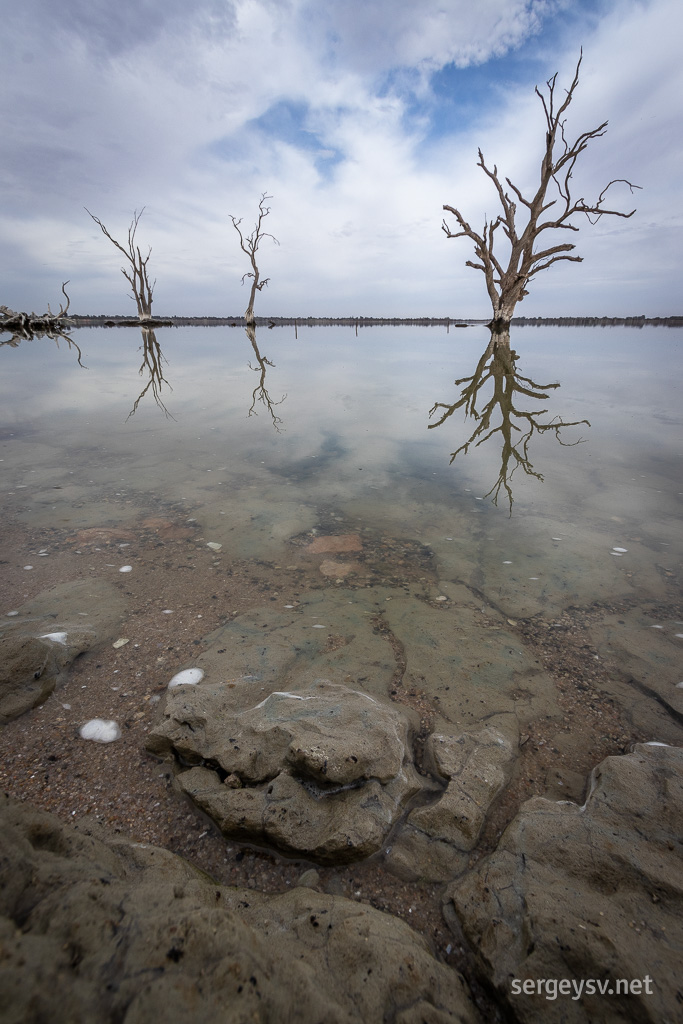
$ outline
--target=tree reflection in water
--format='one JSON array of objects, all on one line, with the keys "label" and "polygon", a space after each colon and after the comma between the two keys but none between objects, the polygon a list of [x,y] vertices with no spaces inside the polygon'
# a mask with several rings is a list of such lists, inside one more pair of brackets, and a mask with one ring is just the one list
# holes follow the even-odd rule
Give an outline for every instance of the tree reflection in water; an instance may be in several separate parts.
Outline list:
[{"label": "tree reflection in water", "polygon": [[[441,426],[459,409],[464,409],[466,419],[470,416],[477,424],[469,439],[450,455],[451,465],[460,453],[467,454],[471,446],[478,447],[496,436],[501,446],[501,466],[498,478],[484,497],[492,496],[493,503],[497,505],[501,490],[507,497],[511,516],[513,503],[512,476],[521,467],[526,475],[544,481],[543,474],[534,470],[529,454],[530,439],[536,434],[554,433],[557,440],[562,446],[571,447],[583,442],[583,438],[570,442],[563,441],[560,433],[562,429],[583,424],[590,426],[589,420],[566,422],[557,417],[543,423],[540,418],[547,414],[547,409],[526,411],[518,406],[521,397],[531,400],[547,400],[549,391],[559,388],[559,383],[542,385],[520,374],[516,369],[517,353],[511,349],[509,329],[491,331],[491,337],[473,375],[456,380],[455,387],[462,387],[459,400],[452,404],[436,402],[428,415],[440,414],[438,421],[429,424],[429,430]],[[490,380],[494,391],[486,401],[489,391],[485,387]]]},{"label": "tree reflection in water", "polygon": [[261,355],[257,344],[255,327],[251,325],[245,328],[256,358],[258,365],[253,367],[250,361],[249,368],[259,374],[259,382],[252,392],[252,402],[247,416],[257,415],[255,407],[257,400],[267,409],[271,417],[273,426],[277,432],[281,432],[282,419],[274,412],[274,407],[281,405],[286,400],[286,394],[277,402],[273,401],[266,387],[266,381],[267,367],[274,367],[274,363]]},{"label": "tree reflection in water", "polygon": [[127,419],[134,415],[141,401],[147,393],[151,389],[155,402],[162,410],[167,418],[175,419],[165,405],[161,396],[162,388],[164,384],[172,391],[172,387],[164,377],[163,366],[166,361],[153,328],[141,326],[143,359],[139,371],[139,376],[149,375],[149,380],[136,400]]}]

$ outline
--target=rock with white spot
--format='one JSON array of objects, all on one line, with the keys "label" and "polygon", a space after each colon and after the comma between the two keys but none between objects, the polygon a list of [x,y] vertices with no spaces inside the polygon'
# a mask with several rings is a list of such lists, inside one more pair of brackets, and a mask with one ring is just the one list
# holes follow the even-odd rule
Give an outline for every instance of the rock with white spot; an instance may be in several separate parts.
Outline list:
[{"label": "rock with white spot", "polygon": [[[253,681],[242,680],[168,692],[164,720],[152,729],[146,747],[156,755],[177,758],[180,788],[216,822],[226,836],[270,844],[321,862],[349,861],[363,858],[380,849],[406,801],[422,787],[413,766],[408,721],[398,709],[342,685],[320,679],[302,690],[273,692],[249,706],[248,702],[255,689]],[[225,786],[222,780],[233,775],[242,786]]]},{"label": "rock with white spot", "polygon": [[15,631],[0,639],[0,725],[45,702],[57,685],[65,679],[68,667],[77,655],[88,649],[95,639],[94,634],[83,630],[58,631],[38,637],[24,636]]}]

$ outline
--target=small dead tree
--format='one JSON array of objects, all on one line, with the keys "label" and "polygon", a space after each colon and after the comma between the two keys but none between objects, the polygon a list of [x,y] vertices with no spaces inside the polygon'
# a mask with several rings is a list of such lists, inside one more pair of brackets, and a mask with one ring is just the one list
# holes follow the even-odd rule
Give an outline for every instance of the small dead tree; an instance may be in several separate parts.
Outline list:
[{"label": "small dead tree", "polygon": [[[529,199],[506,177],[502,183],[497,167],[488,168],[480,148],[478,164],[493,183],[503,212],[492,219],[486,217],[481,234],[474,230],[457,208],[444,204],[443,209],[455,217],[458,230],[452,231],[445,218],[441,227],[448,238],[466,237],[472,241],[479,262],[466,261],[466,265],[483,272],[493,309],[493,326],[507,327],[517,305],[528,293],[528,285],[535,276],[559,261],[581,262],[583,257],[571,254],[576,246],[569,242],[537,246],[537,242],[547,232],[559,229],[575,232],[579,229],[570,219],[583,213],[593,225],[603,216],[629,218],[635,213],[604,208],[608,189],[617,184],[624,184],[632,191],[639,187],[624,179],[612,179],[593,202],[571,196],[572,177],[578,159],[592,141],[606,134],[607,121],[569,141],[565,131],[566,113],[578,85],[582,54],[578,61],[572,83],[560,105],[556,93],[557,73],[545,83],[547,92],[535,91],[542,103],[546,124],[545,147],[541,161],[539,186],[535,194]],[[494,252],[501,228],[509,247],[507,263]],[[525,225],[518,224],[518,203],[522,208],[519,212],[527,218]],[[558,192],[557,198],[547,198],[552,185]]]},{"label": "small dead tree", "polygon": [[240,247],[250,260],[251,270],[243,275],[242,284],[246,279],[251,278],[251,288],[248,306],[245,312],[245,318],[247,326],[255,325],[254,307],[256,292],[262,290],[268,283],[270,278],[261,279],[256,257],[261,241],[265,238],[270,238],[275,244],[279,245],[279,241],[271,234],[263,231],[263,222],[270,212],[270,208],[264,204],[273,197],[263,193],[259,201],[259,211],[257,220],[253,230],[249,235],[245,235],[240,227],[242,219],[237,219],[231,214],[231,220],[240,240]]},{"label": "small dead tree", "polygon": [[128,231],[127,244],[123,245],[112,236],[100,219],[85,208],[91,218],[100,228],[102,232],[123,255],[128,263],[120,270],[132,288],[132,297],[136,303],[140,321],[151,319],[152,298],[156,280],[150,285],[148,274],[148,262],[152,251],[150,246],[146,256],[142,257],[140,248],[136,243],[135,238],[139,222],[144,212],[145,206],[139,212],[135,210]]}]

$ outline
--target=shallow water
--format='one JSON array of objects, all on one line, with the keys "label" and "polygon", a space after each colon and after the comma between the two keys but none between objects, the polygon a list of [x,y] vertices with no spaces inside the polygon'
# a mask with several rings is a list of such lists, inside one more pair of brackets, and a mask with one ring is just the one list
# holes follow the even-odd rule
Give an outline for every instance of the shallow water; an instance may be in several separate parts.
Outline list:
[{"label": "shallow water", "polygon": [[[608,552],[635,531],[644,535],[650,552],[677,544],[681,506],[681,331],[658,328],[517,328],[511,341],[518,354],[516,388],[560,383],[537,401],[518,389],[513,397],[512,443],[532,428],[523,462],[512,452],[507,475],[513,506],[503,483],[496,508],[492,502],[504,455],[502,434],[496,433],[451,461],[451,454],[470,439],[480,422],[458,408],[438,426],[446,407],[457,402],[467,382],[457,387],[452,382],[472,375],[489,339],[485,328],[452,329],[400,327],[330,328],[262,330],[257,336],[258,354],[241,328],[185,328],[156,330],[156,349],[144,353],[137,330],[82,329],[74,333],[85,369],[78,364],[75,351],[41,338],[4,351],[2,385],[3,491],[26,522],[100,525],[105,503],[112,523],[127,504],[151,493],[164,502],[186,502],[198,518],[205,510],[212,518],[222,499],[246,508],[255,530],[240,528],[236,553],[253,554],[273,539],[313,525],[311,510],[327,509],[343,522],[362,520],[366,526],[389,523],[415,537],[446,545],[451,534],[484,540],[514,560],[522,536],[545,549],[551,536],[561,536],[589,574],[599,551],[601,568],[609,573],[625,569]],[[490,398],[490,386],[483,386],[476,405],[481,412]],[[556,433],[546,425],[590,420]],[[542,556],[527,575],[546,574]],[[150,366],[160,367],[164,381],[151,380]],[[500,408],[495,408],[489,428],[500,425]],[[547,430],[533,429],[528,413]]]},{"label": "shallow water", "polygon": [[[583,802],[587,775],[606,755],[625,751],[635,739],[680,744],[683,728],[681,565],[681,331],[672,329],[526,327],[512,331],[515,366],[487,378],[487,329],[407,327],[260,329],[253,342],[241,328],[166,328],[146,337],[134,329],[83,329],[72,332],[77,348],[45,338],[3,348],[0,405],[3,600],[0,633],[90,630],[98,644],[76,661],[49,701],[6,726],[5,789],[66,816],[89,812],[148,841],[171,845],[216,874],[228,860],[221,838],[179,844],[181,807],[143,751],[163,692],[179,669],[200,668],[207,682],[252,680],[255,705],[272,690],[295,691],[314,678],[329,678],[406,709],[419,743],[429,731],[456,736],[502,714],[519,733],[519,758],[510,785],[489,821],[481,849],[494,842],[521,802],[533,793]],[[121,738],[85,753],[78,729],[94,717],[124,725]],[[34,770],[47,749],[65,772],[63,783]],[[463,395],[478,367],[484,380],[466,417]],[[105,755],[110,767],[104,792],[91,784]]]}]

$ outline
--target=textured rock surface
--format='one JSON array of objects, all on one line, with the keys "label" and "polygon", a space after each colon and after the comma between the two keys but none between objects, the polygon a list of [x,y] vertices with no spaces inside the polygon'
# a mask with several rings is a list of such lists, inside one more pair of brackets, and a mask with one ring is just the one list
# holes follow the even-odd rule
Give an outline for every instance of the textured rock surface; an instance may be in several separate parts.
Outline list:
[{"label": "textured rock surface", "polygon": [[435,801],[412,810],[407,817],[405,825],[388,854],[388,861],[393,870],[403,877],[444,881],[454,877],[467,867],[469,853],[476,845],[490,807],[509,780],[516,756],[518,743],[518,732],[515,715],[494,715],[482,729],[453,736],[430,734],[425,747],[425,763],[438,775],[447,780],[446,788]]},{"label": "textured rock surface", "polygon": [[254,694],[260,692],[252,680],[177,688],[169,691],[163,721],[151,731],[147,749],[159,756],[175,756],[183,765],[197,765],[177,777],[181,787],[219,826],[226,836],[271,843],[289,852],[299,852],[320,861],[351,860],[365,857],[379,849],[406,800],[422,787],[413,767],[408,723],[399,710],[366,694],[323,680],[297,692],[276,691],[254,704]]},{"label": "textured rock surface", "polygon": [[[683,941],[683,875],[681,871],[683,824],[683,748],[639,744],[630,755],[606,758],[593,772],[591,792],[584,807],[537,798],[528,801],[505,833],[496,851],[473,872],[449,887],[446,918],[454,914],[479,957],[481,969],[521,1021],[578,1024],[632,1020],[670,1023],[681,1018],[680,966]],[[512,979],[606,979],[616,994],[616,979],[643,980],[649,975],[652,994],[641,994],[546,998],[546,994],[511,995]]]},{"label": "textured rock surface", "polygon": [[83,822],[77,832],[52,816],[2,797],[0,801],[0,1002],[3,1024],[110,1024],[146,1024],[158,1018],[170,1024],[200,1021],[204,1024],[299,1021],[303,1024],[348,1024],[387,1020],[410,1024],[474,1023],[479,1020],[460,975],[434,959],[423,940],[400,920],[351,901],[301,888],[276,897],[220,886],[171,853],[142,844],[104,838],[95,823]]},{"label": "textured rock surface", "polygon": [[426,752],[437,773],[448,780],[447,788],[438,801],[432,805],[414,810],[408,818],[412,825],[435,838],[444,840],[465,851],[470,851],[476,846],[488,809],[509,780],[517,749],[517,730],[514,716],[495,716],[495,720],[480,730],[455,737],[433,734],[429,737]]},{"label": "textured rock surface", "polygon": [[[43,703],[64,679],[69,665],[80,654],[98,642],[111,637],[125,609],[125,601],[114,587],[104,581],[79,580],[57,586],[41,593],[17,609],[18,614],[0,622],[0,725]],[[43,638],[44,634],[66,632],[65,643]]]},{"label": "textured rock surface", "polygon": [[8,721],[41,704],[49,697],[75,657],[91,645],[94,635],[81,631],[67,633],[67,642],[61,643],[48,639],[22,636],[17,632],[0,639],[0,725]]}]

